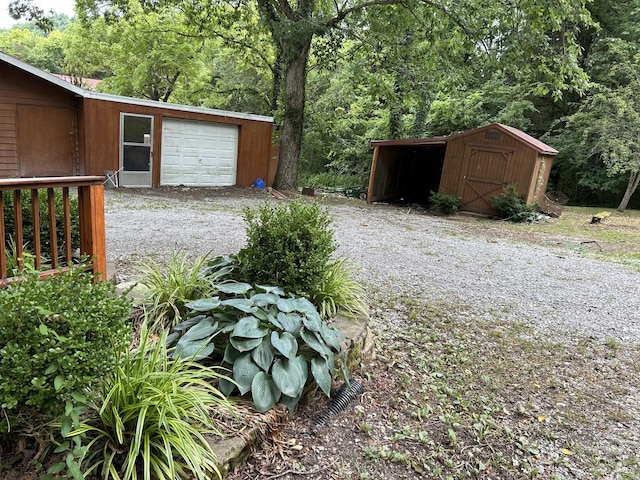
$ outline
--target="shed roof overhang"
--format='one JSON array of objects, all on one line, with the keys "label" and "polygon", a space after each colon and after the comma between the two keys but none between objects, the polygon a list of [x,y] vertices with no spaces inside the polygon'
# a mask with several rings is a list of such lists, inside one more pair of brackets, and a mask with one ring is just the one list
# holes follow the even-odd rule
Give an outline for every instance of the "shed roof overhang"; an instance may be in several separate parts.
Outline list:
[{"label": "shed roof overhang", "polygon": [[385,140],[375,140],[371,141],[371,145],[375,147],[380,146],[408,146],[406,147],[415,146],[445,146],[447,142],[448,137],[444,136],[440,136],[438,137],[425,138],[415,139],[407,139]]},{"label": "shed roof overhang", "polygon": [[273,117],[244,113],[205,108],[200,107],[176,104],[144,99],[100,93],[83,89],[35,67],[8,55],[0,51],[0,63],[4,62],[45,81],[57,87],[65,90],[79,97],[127,104],[187,112],[199,113],[229,118],[233,118],[266,122],[273,123]]}]

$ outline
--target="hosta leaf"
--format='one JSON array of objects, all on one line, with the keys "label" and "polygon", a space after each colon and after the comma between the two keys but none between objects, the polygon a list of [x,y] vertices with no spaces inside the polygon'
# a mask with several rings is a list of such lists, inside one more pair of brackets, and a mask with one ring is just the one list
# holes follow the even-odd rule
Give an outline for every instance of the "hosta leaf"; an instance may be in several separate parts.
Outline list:
[{"label": "hosta leaf", "polygon": [[221,393],[227,397],[228,397],[234,392],[237,387],[235,383],[228,380],[224,378],[220,378],[218,383],[219,387]]},{"label": "hosta leaf", "polygon": [[280,298],[278,295],[271,293],[260,293],[254,295],[250,298],[256,306],[260,307],[264,307],[268,305],[272,305],[276,304]]},{"label": "hosta leaf", "polygon": [[200,360],[207,357],[213,353],[215,346],[213,342],[208,338],[191,341],[187,340],[183,337],[179,339],[171,356],[174,358],[179,358],[183,360]]},{"label": "hosta leaf", "polygon": [[299,392],[301,393],[296,397],[294,398],[283,394],[280,399],[280,402],[284,404],[287,408],[289,411],[293,411],[300,400],[302,396],[303,392]]},{"label": "hosta leaf", "polygon": [[233,299],[228,299],[221,302],[221,304],[225,306],[229,306],[246,313],[252,313],[255,311],[256,307],[250,299],[240,298],[231,298]]},{"label": "hosta leaf", "polygon": [[302,321],[306,329],[315,332],[320,332],[321,328],[322,321],[319,317],[317,318],[303,317]]},{"label": "hosta leaf", "polygon": [[263,342],[263,338],[250,338],[234,337],[230,337],[229,340],[233,347],[237,350],[241,352],[247,352],[255,348]]},{"label": "hosta leaf", "polygon": [[223,361],[232,365],[235,361],[241,354],[237,349],[236,350],[230,342],[226,347],[224,353]]},{"label": "hosta leaf", "polygon": [[190,341],[199,340],[204,338],[213,336],[217,332],[218,328],[218,322],[213,320],[211,317],[206,317],[188,330],[186,332],[180,340],[181,341],[185,340]]},{"label": "hosta leaf", "polygon": [[284,296],[286,294],[285,293],[281,288],[276,286],[272,286],[256,285],[256,289],[262,290],[266,293],[272,293],[280,296]]},{"label": "hosta leaf", "polygon": [[284,330],[294,335],[298,334],[302,326],[302,317],[295,313],[286,313],[280,312],[278,315],[278,320]]},{"label": "hosta leaf", "polygon": [[219,297],[211,297],[213,298],[201,299],[186,304],[186,307],[192,310],[200,312],[205,312],[216,309],[220,306],[221,303]]},{"label": "hosta leaf", "polygon": [[291,312],[295,310],[295,299],[289,298],[280,298],[277,303],[277,308],[282,312],[287,313]]},{"label": "hosta leaf", "polygon": [[273,325],[277,327],[278,329],[282,330],[285,328],[284,327],[275,316],[270,314],[269,316],[268,314],[268,321]]},{"label": "hosta leaf", "polygon": [[237,358],[233,365],[233,379],[236,383],[241,395],[245,394],[251,390],[251,386],[254,376],[262,370],[253,362],[250,353],[245,353]]},{"label": "hosta leaf", "polygon": [[230,283],[215,284],[218,291],[226,294],[230,294],[243,295],[249,291],[253,288],[250,284],[237,282],[228,282]]},{"label": "hosta leaf", "polygon": [[281,354],[287,358],[293,358],[296,356],[298,349],[298,344],[296,338],[288,332],[281,333],[275,331],[271,333],[271,343],[275,349],[279,351]]},{"label": "hosta leaf", "polygon": [[272,408],[277,403],[281,396],[281,392],[274,383],[270,375],[262,371],[254,376],[251,387],[251,390],[253,402],[256,408],[260,412],[265,412]]},{"label": "hosta leaf", "polygon": [[252,349],[251,355],[254,362],[261,368],[266,372],[268,372],[273,362],[275,356],[275,352],[273,347],[271,343],[268,338],[264,338],[261,344],[253,350]]},{"label": "hosta leaf", "polygon": [[184,321],[179,323],[173,327],[173,330],[178,332],[187,330],[204,319],[209,317],[201,314],[190,318]]},{"label": "hosta leaf", "polygon": [[320,318],[316,308],[307,298],[302,297],[295,299],[295,310],[306,315],[307,316]]},{"label": "hosta leaf", "polygon": [[256,308],[254,312],[253,311],[253,315],[261,321],[265,322],[269,321],[269,314],[262,308]]},{"label": "hosta leaf", "polygon": [[315,380],[318,385],[327,396],[330,396],[331,378],[331,373],[329,370],[327,361],[325,359],[318,357],[314,357],[311,361],[311,371],[313,376]]},{"label": "hosta leaf", "polygon": [[260,325],[260,320],[252,316],[250,317],[244,317],[239,320],[233,330],[231,337],[256,338],[261,338],[265,336],[269,333],[268,329]]},{"label": "hosta leaf", "polygon": [[308,369],[306,359],[301,355],[291,359],[287,359],[274,363],[272,370],[272,375],[273,381],[282,393],[290,397],[297,397],[302,392],[308,376]]},{"label": "hosta leaf", "polygon": [[342,346],[340,342],[341,339],[344,339],[344,337],[340,331],[327,325],[326,322],[321,322],[320,327],[321,325],[320,332],[321,336],[327,344],[331,347],[336,351],[340,352],[342,350]]},{"label": "hosta leaf", "polygon": [[300,332],[300,336],[305,342],[308,346],[317,352],[324,356],[331,353],[330,349],[319,339],[319,334],[312,331],[304,330]]}]

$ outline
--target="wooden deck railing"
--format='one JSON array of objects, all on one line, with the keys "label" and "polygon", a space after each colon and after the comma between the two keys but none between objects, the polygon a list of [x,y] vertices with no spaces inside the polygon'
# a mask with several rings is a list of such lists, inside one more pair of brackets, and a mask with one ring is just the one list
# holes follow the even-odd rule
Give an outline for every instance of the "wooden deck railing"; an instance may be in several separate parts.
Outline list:
[{"label": "wooden deck railing", "polygon": [[[0,179],[0,287],[6,286],[13,280],[10,276],[14,272],[8,271],[7,256],[7,246],[9,237],[13,238],[18,271],[24,267],[25,244],[29,246],[28,251],[33,257],[33,264],[36,269],[42,269],[44,262],[49,259],[40,276],[46,277],[73,263],[73,251],[78,247],[81,255],[86,255],[91,261],[91,269],[98,278],[106,279],[106,255],[104,213],[104,176],[78,176],[76,177],[57,177]],[[41,209],[39,195],[39,190],[46,190],[46,208],[48,212],[48,248],[43,252],[43,240],[41,236]],[[25,238],[23,216],[24,207],[22,199],[22,191],[30,191],[30,205],[32,232],[31,238]],[[4,213],[6,208],[4,200],[6,196],[6,192],[10,192],[10,197],[13,201],[12,213],[14,218],[13,227],[7,229]],[[56,188],[62,191],[62,204],[63,220],[62,225],[56,222],[55,192]],[[71,188],[77,188],[78,204],[77,219],[72,218],[70,192]],[[72,224],[77,220],[79,225],[79,245],[72,245]],[[58,241],[59,231],[63,239],[61,246]]]}]

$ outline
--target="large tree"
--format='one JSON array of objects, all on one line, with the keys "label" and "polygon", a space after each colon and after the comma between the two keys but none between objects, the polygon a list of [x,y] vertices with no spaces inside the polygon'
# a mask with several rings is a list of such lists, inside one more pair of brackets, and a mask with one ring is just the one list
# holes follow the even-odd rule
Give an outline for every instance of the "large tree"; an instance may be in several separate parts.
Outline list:
[{"label": "large tree", "polygon": [[[388,28],[387,43],[397,42],[399,52],[415,33],[424,33],[435,21],[451,24],[456,37],[466,49],[470,61],[480,59],[486,61],[487,68],[482,71],[489,75],[495,68],[502,75],[527,83],[529,91],[538,94],[552,93],[558,99],[564,90],[585,80],[577,63],[579,50],[575,37],[581,25],[590,22],[583,0],[536,0],[521,2],[496,2],[492,0],[355,0],[336,1],[319,0],[140,0],[144,13],[169,7],[183,10],[193,24],[204,25],[212,37],[220,28],[227,29],[247,10],[260,12],[262,26],[269,32],[275,53],[272,66],[274,99],[280,98],[278,117],[281,121],[280,155],[276,181],[276,188],[296,189],[303,130],[308,67],[314,39],[325,38],[338,30],[349,29],[360,33],[375,29]],[[126,0],[78,0],[78,8],[84,12],[126,17],[130,2]],[[403,84],[406,77],[396,62],[394,88],[398,99],[404,98]],[[450,52],[444,50],[433,50],[435,64],[439,61],[446,63]],[[404,16],[404,22],[397,22],[397,16],[387,15],[391,7]],[[449,34],[439,29],[431,39],[435,42]],[[387,16],[395,21],[384,22]],[[27,4],[31,0],[17,0]],[[410,43],[403,48],[413,48]]]}]

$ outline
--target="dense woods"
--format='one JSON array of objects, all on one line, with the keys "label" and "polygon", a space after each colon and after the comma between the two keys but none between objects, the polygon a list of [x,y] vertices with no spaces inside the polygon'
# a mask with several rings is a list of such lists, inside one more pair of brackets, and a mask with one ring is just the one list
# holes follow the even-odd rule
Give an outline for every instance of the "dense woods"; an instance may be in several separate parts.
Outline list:
[{"label": "dense woods", "polygon": [[145,0],[78,0],[73,20],[57,14],[43,21],[43,12],[32,11],[28,0],[12,2],[13,13],[31,21],[0,32],[0,50],[49,72],[102,79],[98,88],[104,92],[222,109],[273,115],[279,125],[280,161],[275,183],[281,188],[294,188],[301,183],[350,186],[366,183],[371,160],[371,139],[422,137],[454,133],[495,121],[515,126],[561,150],[552,172],[550,187],[563,191],[573,203],[639,207],[637,189],[640,178],[640,46],[640,0],[596,0],[587,4],[578,0],[499,2],[483,0],[452,2],[377,0],[351,2],[247,0],[233,1]]}]

